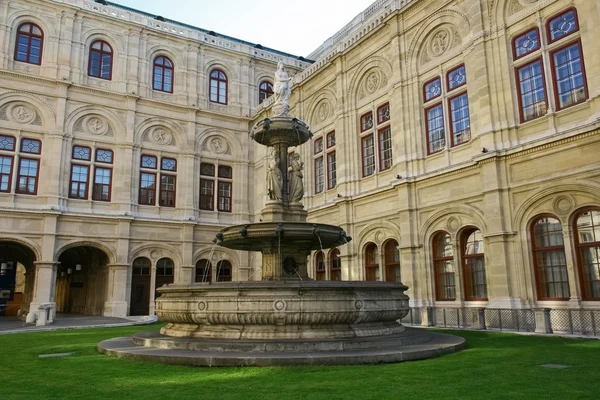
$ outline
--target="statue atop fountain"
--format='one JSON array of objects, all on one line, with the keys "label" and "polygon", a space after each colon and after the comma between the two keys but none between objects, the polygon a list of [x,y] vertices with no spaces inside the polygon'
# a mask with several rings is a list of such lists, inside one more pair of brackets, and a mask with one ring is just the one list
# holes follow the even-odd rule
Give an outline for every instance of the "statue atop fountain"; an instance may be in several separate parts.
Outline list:
[{"label": "statue atop fountain", "polygon": [[272,110],[275,115],[288,115],[289,109],[289,103],[288,101],[291,94],[291,89],[293,81],[293,78],[289,77],[283,62],[279,62],[275,73],[274,80],[275,82],[273,92],[274,90],[275,101],[272,107]]}]

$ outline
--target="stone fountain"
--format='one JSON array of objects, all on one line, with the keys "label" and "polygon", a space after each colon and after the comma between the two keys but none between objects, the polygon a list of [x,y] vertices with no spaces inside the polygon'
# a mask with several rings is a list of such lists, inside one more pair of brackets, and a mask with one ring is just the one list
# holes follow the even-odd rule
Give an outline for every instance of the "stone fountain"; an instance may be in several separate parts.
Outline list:
[{"label": "stone fountain", "polygon": [[226,248],[245,251],[260,251],[262,255],[262,281],[171,284],[158,289],[160,296],[156,301],[156,314],[166,325],[158,332],[141,333],[129,338],[116,338],[101,342],[98,347],[100,351],[115,356],[141,358],[162,363],[213,366],[332,364],[355,364],[404,361],[431,357],[455,351],[463,347],[463,338],[403,326],[399,321],[408,314],[409,308],[405,285],[383,282],[316,281],[309,278],[307,271],[307,259],[311,251],[346,245],[351,239],[341,228],[333,225],[306,223],[307,214],[301,202],[303,194],[302,164],[294,153],[288,166],[288,149],[293,146],[300,146],[313,136],[305,122],[289,116],[288,100],[292,81],[281,62],[275,76],[273,116],[258,122],[249,133],[254,141],[269,148],[267,174],[267,200],[262,211],[262,222],[228,227],[216,235],[215,243]]}]

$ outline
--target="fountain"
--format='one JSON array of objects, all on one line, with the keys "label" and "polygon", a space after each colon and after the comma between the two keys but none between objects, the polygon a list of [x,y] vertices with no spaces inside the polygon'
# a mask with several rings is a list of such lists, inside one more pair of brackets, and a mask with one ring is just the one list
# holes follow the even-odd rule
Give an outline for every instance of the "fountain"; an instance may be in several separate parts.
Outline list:
[{"label": "fountain", "polygon": [[311,251],[346,245],[351,239],[339,226],[306,223],[307,214],[301,202],[303,194],[302,164],[294,153],[288,167],[288,148],[306,143],[312,136],[309,127],[303,122],[289,115],[288,101],[292,82],[280,62],[275,76],[273,116],[256,123],[250,133],[254,141],[269,148],[267,175],[267,200],[262,211],[263,222],[227,227],[216,236],[215,245],[237,250],[262,252],[262,281],[171,284],[158,289],[160,296],[156,301],[156,313],[160,321],[168,323],[158,332],[144,332],[129,338],[116,338],[101,342],[98,347],[100,351],[115,356],[140,358],[163,363],[214,366],[333,364],[354,364],[403,361],[427,358],[456,351],[465,344],[462,338],[403,326],[399,321],[409,313],[406,285],[384,282],[315,281],[309,278],[307,271],[307,259]]}]

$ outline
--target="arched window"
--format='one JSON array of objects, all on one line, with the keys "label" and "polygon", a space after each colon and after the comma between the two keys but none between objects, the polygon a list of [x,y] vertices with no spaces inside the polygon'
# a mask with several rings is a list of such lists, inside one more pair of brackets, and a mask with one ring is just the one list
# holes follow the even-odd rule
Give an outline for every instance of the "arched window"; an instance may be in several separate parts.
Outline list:
[{"label": "arched window", "polygon": [[370,242],[365,249],[365,276],[367,281],[380,281],[379,260],[378,250],[376,244]]},{"label": "arched window", "polygon": [[453,250],[450,235],[446,232],[439,232],[434,237],[432,241],[436,294],[436,300],[441,301],[455,300],[456,296],[455,275],[455,269],[453,255]]},{"label": "arched window", "polygon": [[130,315],[149,315],[151,272],[151,263],[149,259],[144,257],[138,257],[133,261],[132,266],[131,294],[130,301]]},{"label": "arched window", "polygon": [[211,102],[222,104],[227,104],[227,77],[223,71],[216,69],[218,70],[213,70],[210,74],[210,93],[209,97]]},{"label": "arched window", "polygon": [[390,282],[401,283],[400,264],[400,256],[399,249],[397,241],[393,240],[389,240],[384,246],[384,254],[386,277],[386,281]]},{"label": "arched window", "polygon": [[318,251],[315,255],[316,276],[316,280],[325,280],[326,278],[326,269],[324,259],[324,255],[322,251]]},{"label": "arched window", "polygon": [[273,90],[273,86],[270,82],[266,81],[264,81],[260,83],[259,88],[259,103],[261,103],[268,98],[274,93]]},{"label": "arched window", "polygon": [[551,216],[542,216],[534,220],[531,225],[532,248],[537,288],[537,296],[539,300],[543,300],[570,299],[570,294],[565,255],[562,228],[559,220]]},{"label": "arched window", "polygon": [[330,276],[330,280],[335,281],[341,281],[341,264],[340,251],[337,249],[332,249],[329,256]]},{"label": "arched window", "polygon": [[471,229],[464,232],[461,245],[463,260],[463,276],[465,295],[465,300],[487,300],[487,289],[483,237],[481,231],[477,229]]},{"label": "arched window", "polygon": [[222,260],[217,263],[217,268],[216,281],[219,282],[232,281],[232,266],[230,262],[226,260]]},{"label": "arched window", "polygon": [[112,65],[113,51],[111,46],[106,41],[98,40],[91,44],[89,58],[88,75],[90,76],[108,80],[111,80],[112,76]]},{"label": "arched window", "polygon": [[173,64],[170,59],[164,56],[159,56],[154,59],[153,76],[153,89],[159,91],[173,93],[173,73],[174,69]]},{"label": "arched window", "polygon": [[150,276],[150,270],[151,264],[150,260],[144,257],[139,257],[134,260],[134,261],[132,265],[132,275],[137,276]]},{"label": "arched window", "polygon": [[575,220],[575,236],[576,240],[578,264],[584,300],[600,300],[600,210],[588,210],[580,213]]},{"label": "arched window", "polygon": [[[173,283],[174,279],[174,264],[172,260],[168,258],[162,258],[157,262],[156,267],[155,288],[157,289],[164,285]],[[155,299],[159,296],[159,292],[155,292]]]},{"label": "arched window", "polygon": [[43,40],[44,34],[40,27],[32,23],[24,23],[18,26],[15,49],[15,60],[38,65],[41,65],[42,52],[43,46]]},{"label": "arched window", "polygon": [[211,263],[207,259],[202,259],[197,262],[195,268],[195,282],[206,282],[210,283],[212,279]]}]

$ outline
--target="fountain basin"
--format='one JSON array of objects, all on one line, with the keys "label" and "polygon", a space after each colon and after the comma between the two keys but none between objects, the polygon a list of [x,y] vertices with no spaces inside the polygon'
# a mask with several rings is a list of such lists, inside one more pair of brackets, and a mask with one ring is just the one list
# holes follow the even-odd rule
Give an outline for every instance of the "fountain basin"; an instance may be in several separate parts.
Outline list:
[{"label": "fountain basin", "polygon": [[327,339],[393,335],[403,332],[405,328],[398,322],[409,312],[408,297],[404,293],[407,286],[383,282],[304,281],[262,281],[258,282],[223,282],[211,284],[168,285],[158,289],[161,295],[156,301],[156,313],[160,320],[169,323],[161,329],[161,334],[171,337],[235,339]]},{"label": "fountain basin", "polygon": [[284,143],[286,147],[294,146],[298,146],[308,141],[313,135],[308,125],[304,122],[290,116],[280,115],[264,119],[256,123],[250,133],[253,140],[265,146],[273,146]]}]

